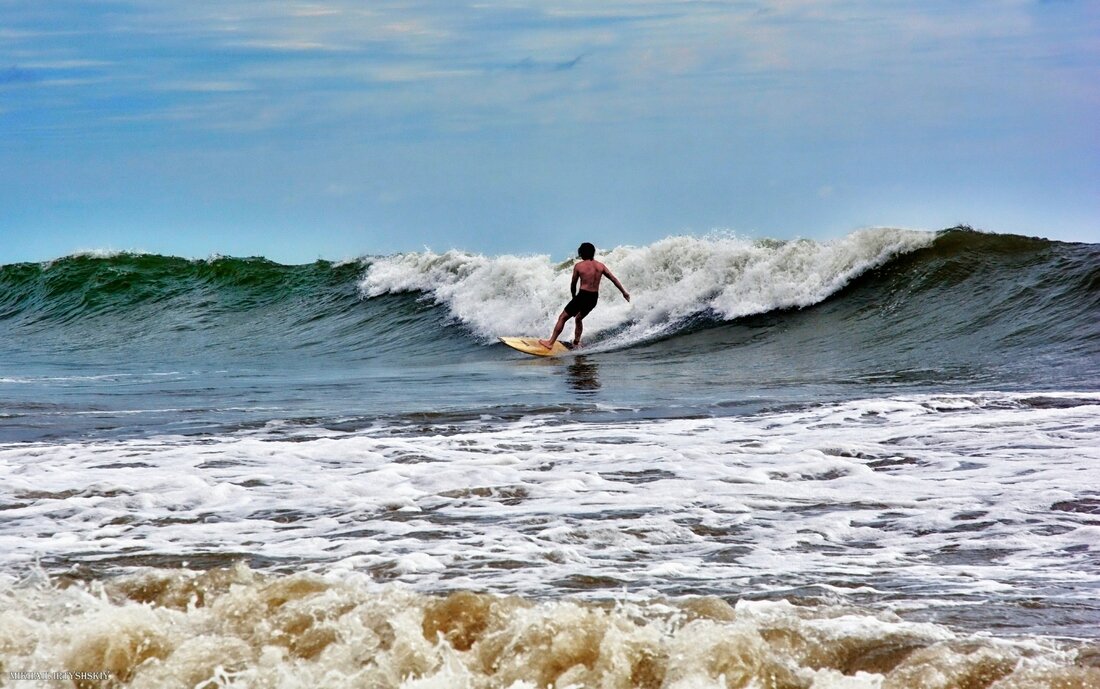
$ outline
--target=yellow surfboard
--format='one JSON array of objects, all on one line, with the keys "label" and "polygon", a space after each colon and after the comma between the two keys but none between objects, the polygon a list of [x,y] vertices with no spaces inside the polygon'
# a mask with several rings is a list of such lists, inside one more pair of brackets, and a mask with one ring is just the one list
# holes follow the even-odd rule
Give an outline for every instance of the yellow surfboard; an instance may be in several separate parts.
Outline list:
[{"label": "yellow surfboard", "polygon": [[539,343],[539,338],[507,337],[499,337],[500,341],[506,345],[521,352],[542,357],[556,356],[569,352],[570,348],[560,341],[556,341],[552,349],[548,349]]}]

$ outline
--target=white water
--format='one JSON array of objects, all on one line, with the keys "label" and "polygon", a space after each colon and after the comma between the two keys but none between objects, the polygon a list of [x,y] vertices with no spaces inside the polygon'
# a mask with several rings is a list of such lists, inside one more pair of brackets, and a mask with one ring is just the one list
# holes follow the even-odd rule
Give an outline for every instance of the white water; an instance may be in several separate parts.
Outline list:
[{"label": "white water", "polygon": [[355,577],[266,576],[238,567],[199,573],[176,570],[153,571],[84,587],[54,588],[47,582],[0,587],[0,660],[8,672],[83,672],[110,679],[86,681],[79,686],[122,686],[138,688],[217,687],[464,689],[500,688],[715,689],[725,687],[791,689],[1023,689],[1096,687],[1100,674],[1087,647],[1044,640],[1009,641],[961,635],[935,625],[906,623],[891,615],[838,606],[797,607],[785,602],[739,602],[734,606],[713,598],[597,606],[567,601],[543,603],[462,592],[445,598],[420,595],[397,587],[379,587]]},{"label": "white water", "polygon": [[[599,307],[584,321],[588,336],[623,328],[610,346],[621,346],[669,333],[686,319],[699,314],[711,314],[726,319],[819,303],[862,273],[885,263],[891,257],[931,245],[936,233],[884,228],[858,231],[834,242],[796,241],[755,241],[731,237],[671,237],[643,247],[620,247],[597,254],[631,293],[632,301],[628,304],[611,284],[603,284]],[[415,290],[446,306],[457,320],[488,341],[503,335],[540,334],[548,330],[568,299],[572,262],[554,264],[547,256],[512,256],[490,257],[457,251],[438,254],[431,252],[398,255],[375,260],[368,268],[359,287],[365,297]]]},{"label": "white water", "polygon": [[575,591],[649,596],[662,592],[782,591],[829,582],[857,595],[894,592],[909,605],[932,605],[961,596],[1022,596],[1044,587],[1059,587],[1065,600],[1094,598],[1100,497],[1100,395],[991,394],[866,400],[744,417],[576,424],[541,417],[505,424],[426,429],[409,436],[394,428],[343,433],[283,424],[216,438],[158,437],[140,440],[0,445],[0,503],[6,527],[0,533],[0,569],[15,574],[38,562],[57,572],[77,563],[124,563],[127,557],[224,553],[404,581],[426,590],[471,588],[539,595]]}]

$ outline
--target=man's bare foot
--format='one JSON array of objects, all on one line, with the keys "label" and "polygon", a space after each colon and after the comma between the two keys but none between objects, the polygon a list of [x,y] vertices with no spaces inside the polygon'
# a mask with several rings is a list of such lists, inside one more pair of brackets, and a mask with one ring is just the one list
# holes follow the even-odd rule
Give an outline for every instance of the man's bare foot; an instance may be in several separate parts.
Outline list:
[{"label": "man's bare foot", "polygon": [[551,349],[553,344],[550,340],[545,340],[541,339],[538,341],[540,345],[547,349]]},{"label": "man's bare foot", "polygon": [[578,349],[582,346],[580,341],[574,341],[570,346],[569,344],[570,349]]}]

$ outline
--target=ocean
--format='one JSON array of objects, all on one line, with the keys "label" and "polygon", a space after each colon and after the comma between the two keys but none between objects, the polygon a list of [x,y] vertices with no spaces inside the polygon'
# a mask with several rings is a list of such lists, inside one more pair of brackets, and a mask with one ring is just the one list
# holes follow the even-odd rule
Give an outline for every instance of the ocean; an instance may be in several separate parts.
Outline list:
[{"label": "ocean", "polygon": [[432,251],[286,266],[260,257],[194,259],[98,251],[0,269],[0,685],[102,687],[299,687],[506,688],[999,689],[1100,687],[1100,247],[955,228],[934,232],[877,228],[829,241],[680,236],[598,252],[633,295],[629,304],[605,281],[597,309],[585,320],[585,347],[560,358],[530,358],[497,342],[503,335],[547,336],[568,295],[572,259]]}]

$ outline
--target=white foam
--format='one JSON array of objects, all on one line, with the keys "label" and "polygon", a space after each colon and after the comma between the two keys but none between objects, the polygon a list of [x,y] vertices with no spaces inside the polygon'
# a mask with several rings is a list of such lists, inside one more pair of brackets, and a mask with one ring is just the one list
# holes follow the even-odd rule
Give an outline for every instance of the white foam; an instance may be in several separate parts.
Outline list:
[{"label": "white foam", "polygon": [[[585,320],[586,334],[595,335],[613,329],[624,329],[610,346],[619,346],[663,335],[688,318],[701,313],[729,319],[786,308],[806,307],[824,300],[860,274],[882,264],[894,256],[930,245],[936,234],[920,231],[881,228],[857,231],[837,241],[757,241],[732,237],[671,237],[643,247],[620,247],[598,254],[633,296],[628,304],[610,284],[602,286],[600,306]],[[556,264],[545,256],[511,256],[489,257],[457,251],[438,254],[428,251],[381,258],[370,264],[360,283],[361,293],[368,298],[390,293],[417,291],[447,307],[454,317],[488,342],[501,335],[538,334],[549,329],[568,298],[572,261]]]},{"label": "white foam", "polygon": [[140,249],[133,249],[121,250],[102,248],[96,249],[80,249],[70,254],[53,259],[39,262],[40,267],[48,269],[58,262],[63,260],[87,258],[94,259],[111,259],[123,256],[131,256],[138,257],[152,255],[148,252]]},{"label": "white foam", "polygon": [[538,418],[492,426],[472,425],[464,432],[401,437],[381,429],[344,433],[278,428],[198,441],[181,437],[87,443],[0,445],[0,500],[6,525],[0,536],[0,568],[13,573],[39,560],[51,568],[136,555],[241,554],[370,572],[433,590],[469,587],[534,594],[569,591],[580,578],[601,577],[607,582],[596,589],[727,591],[748,585],[776,591],[823,582],[906,592],[919,601],[966,596],[1024,595],[1029,587],[1062,587],[1068,596],[1089,597],[1099,532],[1089,511],[1100,505],[1100,395],[986,393],[867,400],[747,417],[576,424],[551,423]]},{"label": "white foam", "polygon": [[997,685],[1029,689],[1096,686],[1100,670],[1075,664],[1081,646],[1040,639],[1011,640],[960,635],[937,625],[906,623],[891,615],[835,606],[795,606],[785,602],[739,602],[734,608],[715,598],[592,605],[566,599],[546,602],[464,593],[442,598],[336,576],[265,576],[241,566],[202,573],[173,570],[148,571],[104,582],[55,588],[49,581],[0,586],[0,658],[12,673],[51,671],[93,673],[102,678],[81,683],[129,687],[385,687],[412,689],[467,687],[577,687],[665,687],[672,689],[731,687],[806,687],[812,689],[987,686],[989,677],[999,678]]}]

